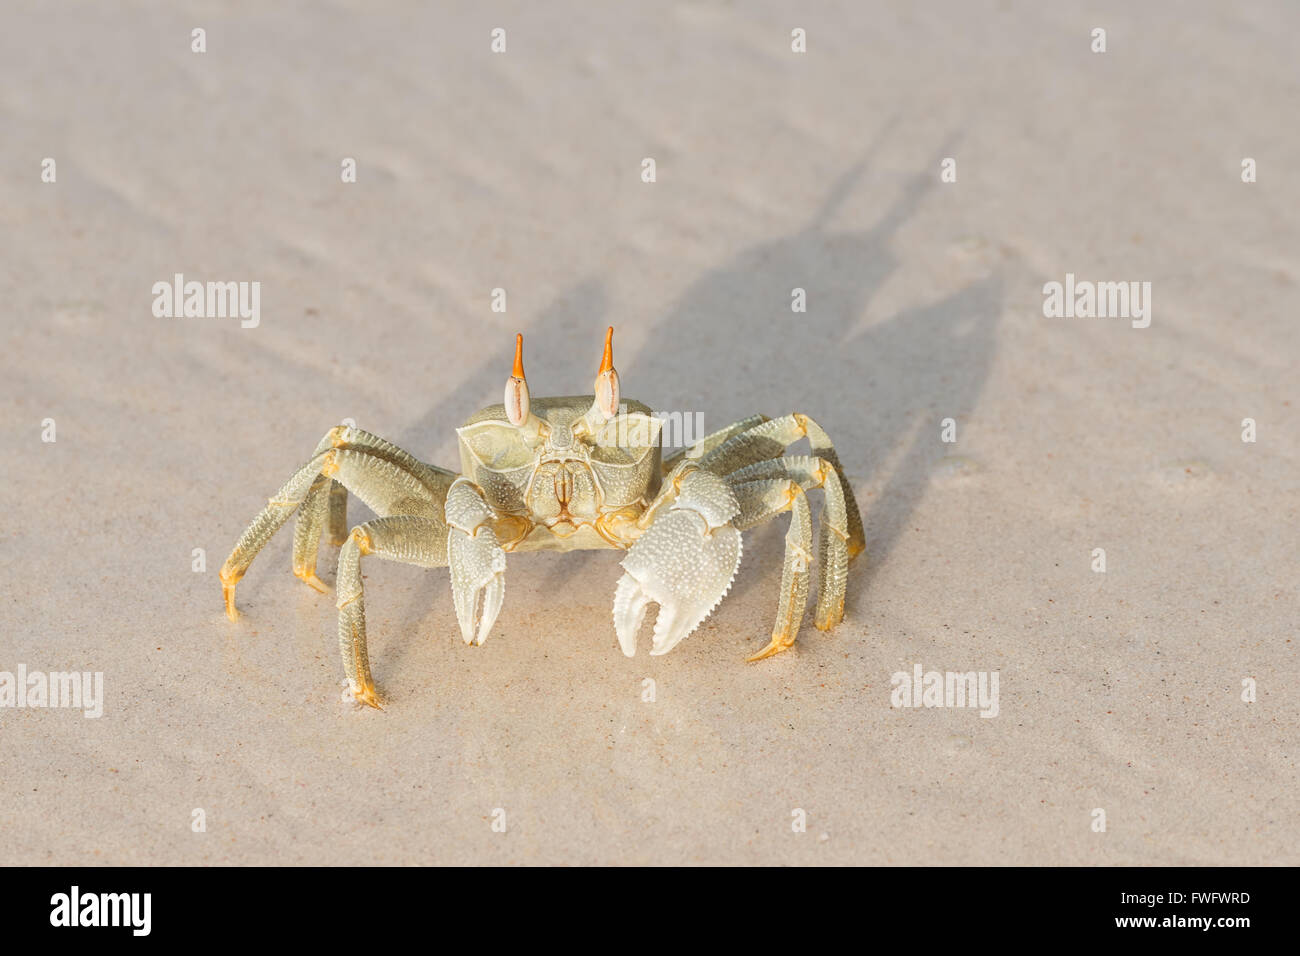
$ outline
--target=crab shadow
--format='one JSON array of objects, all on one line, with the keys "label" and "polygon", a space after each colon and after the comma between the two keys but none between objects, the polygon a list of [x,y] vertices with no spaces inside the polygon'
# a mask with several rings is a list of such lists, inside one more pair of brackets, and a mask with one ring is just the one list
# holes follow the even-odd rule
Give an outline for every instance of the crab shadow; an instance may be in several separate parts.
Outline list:
[{"label": "crab shadow", "polygon": [[[870,303],[901,263],[893,249],[895,237],[938,185],[938,159],[905,183],[883,213],[866,229],[837,226],[847,203],[871,165],[870,151],[838,178],[804,229],[745,248],[689,286],[664,315],[643,323],[609,318],[610,300],[603,281],[588,277],[550,303],[525,328],[530,366],[538,369],[535,392],[562,394],[591,381],[604,325],[616,324],[623,344],[615,353],[625,392],[661,411],[702,412],[706,433],[758,411],[773,417],[797,410],[811,415],[829,432],[863,509],[867,552],[849,568],[847,610],[869,599],[870,579],[889,556],[929,484],[929,475],[941,454],[939,420],[960,417],[975,407],[991,367],[1005,283],[997,271],[936,302],[900,311],[885,320],[863,323]],[[497,351],[463,377],[462,383],[418,418],[402,436],[408,447],[428,447],[483,404],[499,402],[510,356]],[[567,590],[571,601],[609,604],[618,575],[617,557],[600,551],[545,555],[555,564],[535,574],[542,594]],[[750,532],[745,551],[772,557],[760,567],[746,561],[728,598],[718,610],[779,578],[784,519]],[[807,312],[794,315],[789,304],[794,287],[806,289]],[[606,590],[578,584],[593,578],[608,578]],[[950,141],[936,149],[936,158],[952,154]],[[591,350],[574,349],[574,342],[591,342]]]}]

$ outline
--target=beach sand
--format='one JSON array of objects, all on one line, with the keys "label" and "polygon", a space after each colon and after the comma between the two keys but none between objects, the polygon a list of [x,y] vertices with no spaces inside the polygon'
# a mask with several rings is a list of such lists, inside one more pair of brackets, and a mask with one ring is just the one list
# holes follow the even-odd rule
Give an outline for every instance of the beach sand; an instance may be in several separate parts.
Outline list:
[{"label": "beach sand", "polygon": [[[1293,61],[1300,14],[1292,3],[813,5],[750,3],[420,5],[336,1],[328,4],[13,5],[0,36],[0,269],[5,512],[0,670],[103,672],[103,716],[56,708],[0,708],[0,864],[743,863],[998,864],[1297,864],[1298,282],[1300,278],[1300,77]],[[699,412],[709,431],[752,413],[807,412],[831,433],[864,513],[868,550],[851,568],[846,620],[825,634],[807,618],[794,651],[746,665],[772,631],[786,519],[747,533],[740,577],[719,609],[669,656],[622,656],[610,621],[618,552],[511,556],[503,612],[482,648],[461,643],[445,570],[364,564],[372,663],[385,711],[342,704],[334,596],[314,593],[290,574],[291,528],[277,535],[239,586],[240,621],[224,617],[217,571],[245,524],[343,418],[439,465],[458,466],[454,427],[502,394],[518,329],[534,396],[589,390],[610,323],[624,393],[662,411]],[[153,285],[180,273],[190,280],[260,282],[260,319],[155,317]],[[1149,328],[1122,317],[1045,317],[1043,286],[1076,279],[1151,283]],[[923,670],[998,673],[998,710],[891,706],[892,675]],[[323,547],[320,574],[332,584],[335,552]]]}]

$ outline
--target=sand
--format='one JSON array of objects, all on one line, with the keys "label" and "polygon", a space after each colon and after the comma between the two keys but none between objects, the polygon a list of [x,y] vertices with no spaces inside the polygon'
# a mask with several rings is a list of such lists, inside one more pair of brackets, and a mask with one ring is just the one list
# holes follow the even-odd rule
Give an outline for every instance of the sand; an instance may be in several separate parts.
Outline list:
[{"label": "sand", "polygon": [[[102,672],[103,716],[66,708],[0,707],[0,864],[492,863],[1297,864],[1297,285],[1299,281],[1297,8],[1286,3],[820,5],[797,12],[779,3],[418,5],[337,1],[327,5],[16,5],[0,35],[0,204],[5,525],[0,670]],[[249,519],[344,417],[444,467],[457,465],[454,426],[500,396],[519,329],[535,396],[588,390],[608,323],[625,394],[664,411],[700,412],[709,430],[752,413],[808,412],[832,434],[864,512],[869,548],[850,573],[847,619],[830,634],[805,625],[795,650],[759,664],[743,663],[769,636],[780,582],[784,519],[749,533],[738,583],[712,618],[667,657],[622,657],[610,621],[617,552],[512,556],[502,616],[484,647],[460,642],[445,570],[365,564],[373,666],[387,709],[364,712],[341,703],[334,602],[292,577],[286,528],[240,583],[241,621],[223,616],[217,569]],[[1077,280],[1151,282],[1151,320],[1044,316],[1044,283]],[[187,280],[260,282],[260,319],[155,317],[154,283]],[[936,670],[999,674],[999,710],[891,706],[892,674]],[[1090,51],[1092,28],[1107,29],[1107,52]],[[506,28],[506,53],[490,52],[492,28]],[[791,52],[792,29],[806,29],[807,53]],[[206,53],[191,52],[192,28],[206,29]],[[791,313],[793,288],[806,290],[807,313]]]}]

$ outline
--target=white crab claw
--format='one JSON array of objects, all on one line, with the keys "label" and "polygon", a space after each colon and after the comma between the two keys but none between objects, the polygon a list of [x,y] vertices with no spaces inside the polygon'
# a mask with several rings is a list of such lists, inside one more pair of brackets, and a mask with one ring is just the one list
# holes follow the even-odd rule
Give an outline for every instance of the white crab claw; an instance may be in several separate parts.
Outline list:
[{"label": "white crab claw", "polygon": [[624,655],[633,656],[649,602],[659,604],[650,654],[664,655],[698,627],[730,589],[741,558],[741,533],[728,523],[739,509],[730,490],[720,478],[704,471],[689,476],[682,484],[682,493],[669,511],[658,516],[649,530],[632,546],[622,563],[625,573],[617,585],[613,609],[615,629]]},{"label": "white crab claw", "polygon": [[455,609],[465,643],[482,645],[502,608],[504,595],[506,559],[493,531],[483,526],[473,536],[456,528],[451,528],[448,539],[448,560]]},{"label": "white crab claw", "polygon": [[615,594],[613,610],[616,633],[622,652],[628,657],[633,657],[636,651],[637,637],[644,620],[648,604],[650,599],[635,579],[625,573],[619,580]]}]

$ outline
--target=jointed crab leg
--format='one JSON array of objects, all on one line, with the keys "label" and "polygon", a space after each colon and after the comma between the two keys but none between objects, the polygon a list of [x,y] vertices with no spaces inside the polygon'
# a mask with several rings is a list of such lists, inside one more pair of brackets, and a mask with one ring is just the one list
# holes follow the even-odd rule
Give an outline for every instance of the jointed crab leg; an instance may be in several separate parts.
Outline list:
[{"label": "jointed crab leg", "polygon": [[348,533],[347,516],[347,488],[337,480],[331,480],[329,488],[328,517],[328,527],[330,538],[330,543],[336,546],[341,546],[347,538]]},{"label": "jointed crab leg", "polygon": [[790,479],[761,479],[737,485],[733,488],[742,511],[734,521],[735,528],[743,531],[762,523],[788,509],[792,514],[786,538],[781,590],[777,615],[770,642],[766,647],[749,657],[749,661],[757,661],[787,649],[794,644],[805,610],[809,585],[809,571],[812,561],[812,521],[807,496],[798,482]]},{"label": "jointed crab leg", "polygon": [[359,702],[375,707],[379,706],[370,670],[367,647],[362,580],[360,566],[362,555],[373,555],[426,568],[446,567],[448,527],[441,518],[400,515],[372,520],[353,529],[340,553],[337,576],[339,619],[338,627],[340,651],[351,694]]},{"label": "jointed crab leg", "polygon": [[[738,421],[703,438],[693,446],[677,451],[672,455],[664,458],[662,466],[665,475],[669,473],[689,456],[697,459],[711,452],[735,436],[770,420],[766,415],[757,414]],[[780,454],[784,449],[776,450],[775,454]]]},{"label": "jointed crab leg", "polygon": [[845,496],[837,471],[827,459],[808,456],[787,456],[782,458],[759,462],[736,471],[728,476],[728,481],[737,484],[758,479],[779,478],[792,479],[805,488],[821,487],[825,495],[825,506],[819,521],[817,605],[815,624],[820,630],[827,630],[842,620],[851,536]]},{"label": "jointed crab leg", "polygon": [[[295,524],[292,556],[293,570],[295,575],[319,592],[326,593],[329,589],[318,577],[316,572],[319,544],[334,499],[333,486],[337,484],[329,475],[321,474],[314,480],[300,506]],[[343,488],[343,502],[346,509],[346,489]]]},{"label": "jointed crab leg", "polygon": [[861,517],[851,490],[843,478],[843,471],[832,443],[825,430],[809,417],[800,413],[793,413],[774,419],[766,420],[734,435],[699,459],[700,466],[728,477],[737,470],[751,464],[776,458],[784,454],[786,448],[805,437],[809,439],[812,455],[828,462],[836,475],[845,504],[849,554],[854,557],[865,548],[865,540]]},{"label": "jointed crab leg", "polygon": [[234,602],[235,587],[262,548],[286,521],[301,501],[306,497],[317,478],[321,476],[323,469],[332,465],[333,452],[326,452],[316,456],[295,473],[259,513],[242,534],[220,571],[227,616],[234,620],[239,616]]},{"label": "jointed crab leg", "polygon": [[[328,589],[315,575],[319,543],[327,522],[332,544],[342,545],[347,537],[347,487],[337,480],[322,474],[310,488],[299,509],[295,527],[293,555],[294,574],[322,593]],[[336,447],[346,447],[368,451],[435,486],[443,475],[450,481],[452,473],[420,461],[399,447],[381,438],[358,428],[340,425],[327,432],[313,453],[317,455]]]},{"label": "jointed crab leg", "polygon": [[[335,479],[380,515],[409,514],[440,517],[445,493],[454,476],[421,463],[387,443],[354,429],[339,427],[325,437],[334,444],[326,450],[322,450],[292,476],[246,529],[220,571],[228,617],[238,617],[234,602],[234,588],[258,553],[323,477]],[[307,546],[295,547],[295,571],[304,566],[313,578],[315,561],[306,562]],[[309,516],[300,540],[308,541],[315,520]],[[366,444],[352,445],[355,436]]]}]

